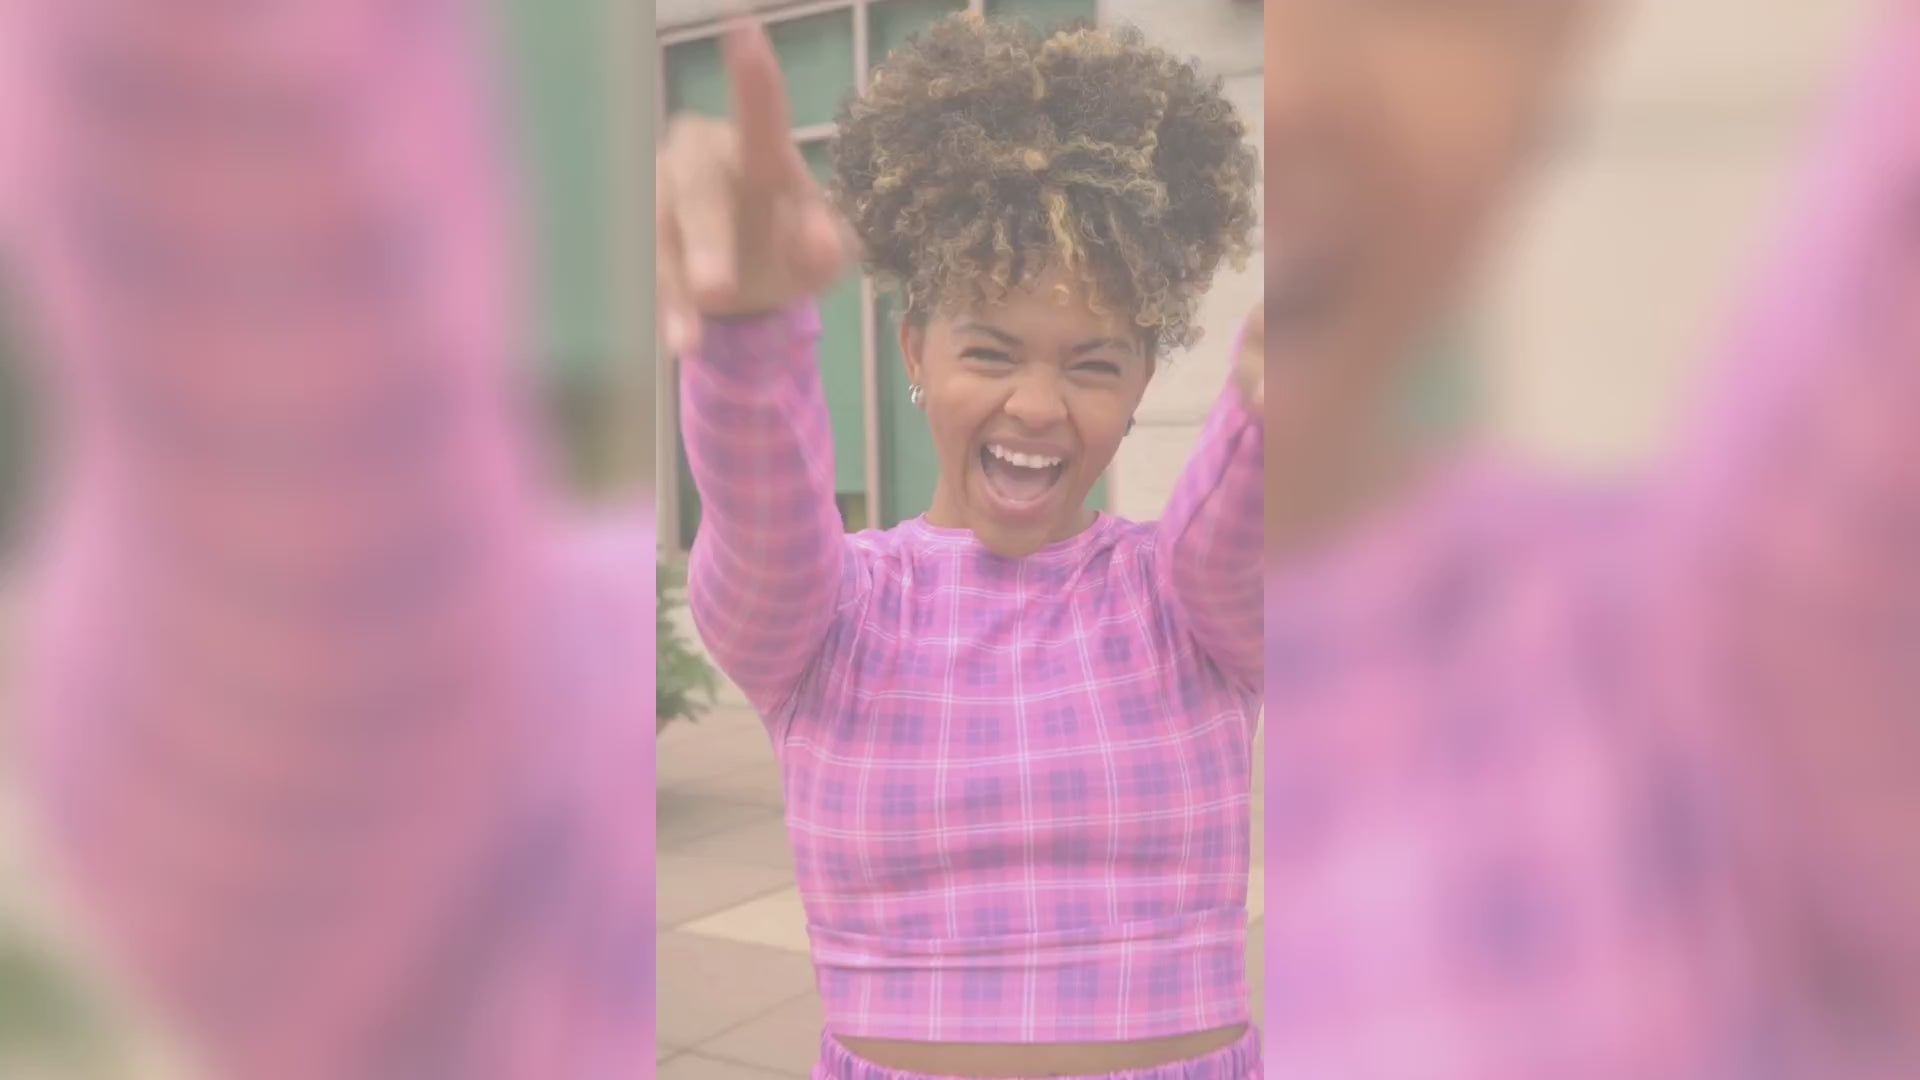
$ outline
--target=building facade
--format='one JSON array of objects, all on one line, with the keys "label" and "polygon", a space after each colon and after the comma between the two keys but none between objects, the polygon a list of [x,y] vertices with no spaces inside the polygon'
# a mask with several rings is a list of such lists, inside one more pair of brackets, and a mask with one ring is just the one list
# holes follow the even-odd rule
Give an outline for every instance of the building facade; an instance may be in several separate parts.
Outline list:
[{"label": "building facade", "polygon": [[[1725,299],[1792,167],[1795,142],[1851,42],[1867,29],[1874,0],[1689,0],[1688,4],[1634,5],[1603,54],[1579,125],[1515,227],[1471,322],[1449,353],[1458,363],[1435,397],[1485,423],[1497,437],[1557,462],[1608,469],[1644,458],[1675,418],[1680,395],[1709,349]],[[542,320],[532,359],[575,463],[593,486],[658,489],[662,548],[685,550],[699,508],[679,455],[673,375],[654,338],[648,208],[653,135],[670,107],[716,108],[724,95],[713,34],[739,0],[597,0],[576,4],[498,0],[539,245]],[[832,105],[904,34],[953,9],[1128,22],[1223,77],[1257,144],[1262,127],[1260,4],[1233,0],[844,0],[761,3],[796,83],[797,137],[821,169]],[[908,410],[884,300],[856,279],[826,298],[830,329],[823,353],[836,430],[842,506],[850,525],[888,524],[924,510],[933,466],[921,419]],[[1103,503],[1129,518],[1157,515],[1227,369],[1227,344],[1259,287],[1259,270],[1221,274],[1203,309],[1206,338],[1158,377],[1110,472]],[[18,511],[30,450],[22,417],[32,411],[7,355],[4,313],[0,316],[0,536]]]}]

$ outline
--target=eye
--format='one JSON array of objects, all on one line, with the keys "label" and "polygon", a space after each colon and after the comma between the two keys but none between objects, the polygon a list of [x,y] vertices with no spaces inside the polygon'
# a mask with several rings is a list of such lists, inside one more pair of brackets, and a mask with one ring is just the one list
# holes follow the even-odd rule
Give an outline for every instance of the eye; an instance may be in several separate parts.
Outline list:
[{"label": "eye", "polygon": [[980,360],[991,363],[1008,363],[1011,359],[1007,353],[996,350],[976,347],[968,349],[961,354],[963,358]]},{"label": "eye", "polygon": [[1119,375],[1121,371],[1119,365],[1111,361],[1101,360],[1093,360],[1076,365],[1076,370],[1107,375]]}]

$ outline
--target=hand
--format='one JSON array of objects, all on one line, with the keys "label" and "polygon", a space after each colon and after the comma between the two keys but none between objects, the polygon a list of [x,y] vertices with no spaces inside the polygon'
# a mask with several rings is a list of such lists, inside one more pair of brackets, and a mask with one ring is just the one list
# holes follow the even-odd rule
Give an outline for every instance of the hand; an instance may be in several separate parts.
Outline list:
[{"label": "hand", "polygon": [[1241,338],[1240,351],[1236,359],[1235,378],[1245,401],[1256,411],[1264,410],[1264,379],[1266,364],[1264,333],[1264,299],[1255,305],[1247,317]]},{"label": "hand", "polygon": [[772,45],[757,22],[742,20],[729,29],[724,46],[735,114],[730,122],[683,115],[674,118],[656,160],[656,251],[659,305],[669,347],[678,352],[697,346],[702,316],[738,317],[776,310],[800,298],[824,291],[847,268],[853,248],[790,135],[790,104]]}]

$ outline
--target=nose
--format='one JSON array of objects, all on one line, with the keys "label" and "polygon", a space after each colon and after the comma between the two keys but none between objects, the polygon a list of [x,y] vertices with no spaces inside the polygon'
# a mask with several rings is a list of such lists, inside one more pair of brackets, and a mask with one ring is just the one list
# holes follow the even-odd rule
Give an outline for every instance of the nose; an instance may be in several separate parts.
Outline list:
[{"label": "nose", "polygon": [[1011,392],[1003,407],[1009,417],[1031,430],[1044,430],[1063,423],[1068,419],[1068,411],[1058,372],[1051,364],[1028,364],[1014,378]]}]

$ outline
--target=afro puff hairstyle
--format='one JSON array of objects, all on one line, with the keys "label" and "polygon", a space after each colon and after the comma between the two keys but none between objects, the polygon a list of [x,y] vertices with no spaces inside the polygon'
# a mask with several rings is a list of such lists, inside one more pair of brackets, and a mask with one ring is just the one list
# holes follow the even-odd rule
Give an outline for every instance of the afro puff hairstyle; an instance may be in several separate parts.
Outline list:
[{"label": "afro puff hairstyle", "polygon": [[1258,165],[1243,122],[1223,95],[1219,79],[1204,79],[1195,65],[1145,43],[1138,30],[1074,25],[1049,33],[1029,25],[959,13],[907,41],[876,70],[866,91],[841,106],[833,152],[832,198],[859,236],[867,269],[904,296],[905,317],[921,325],[932,312],[990,302],[1057,266],[1082,283],[1096,312],[1129,312],[1151,353],[1188,346],[1199,338],[1194,313],[1222,259],[1241,269],[1252,250]]}]

